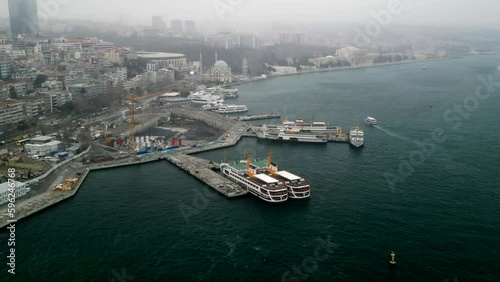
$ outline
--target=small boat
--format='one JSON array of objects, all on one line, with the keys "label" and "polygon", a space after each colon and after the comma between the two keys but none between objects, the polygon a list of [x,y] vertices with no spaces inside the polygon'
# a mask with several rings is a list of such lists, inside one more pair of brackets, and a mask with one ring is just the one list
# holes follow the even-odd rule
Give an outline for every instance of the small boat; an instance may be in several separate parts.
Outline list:
[{"label": "small boat", "polygon": [[428,66],[424,66],[420,68],[423,70],[427,70],[428,68]]},{"label": "small boat", "polygon": [[378,123],[378,122],[375,118],[371,117],[367,117],[365,120],[365,123],[368,125],[377,125]]}]

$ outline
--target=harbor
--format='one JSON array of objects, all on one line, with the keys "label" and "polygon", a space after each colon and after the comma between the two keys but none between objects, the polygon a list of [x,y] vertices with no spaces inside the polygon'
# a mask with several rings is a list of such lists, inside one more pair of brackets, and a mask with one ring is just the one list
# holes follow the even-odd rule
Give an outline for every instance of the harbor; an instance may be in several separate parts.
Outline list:
[{"label": "harbor", "polygon": [[[139,165],[161,161],[167,161],[207,185],[207,189],[213,189],[228,198],[244,196],[250,191],[244,182],[237,181],[220,172],[221,164],[193,156],[191,155],[234,146],[244,137],[263,139],[259,134],[262,130],[262,126],[255,126],[243,121],[275,118],[279,118],[280,115],[270,113],[266,115],[252,115],[235,119],[213,112],[188,107],[183,109],[175,108],[156,114],[151,120],[145,121],[137,126],[139,133],[156,126],[166,117],[172,115],[182,119],[199,121],[212,128],[222,130],[223,134],[213,141],[199,143],[192,145],[182,145],[180,138],[174,149],[160,150],[158,146],[154,151],[151,145],[158,142],[141,142],[148,145],[152,148],[145,147],[144,153],[139,147],[134,154],[130,154],[130,144],[117,145],[120,142],[115,142],[109,146],[98,143],[92,146],[106,152],[107,157],[90,157],[86,156],[70,160],[68,164],[52,172],[58,177],[44,183],[44,177],[49,178],[50,173],[33,182],[38,185],[46,185],[45,192],[19,201],[15,218],[19,220],[52,206],[76,195],[87,175],[93,171]],[[297,124],[285,120],[283,124],[269,125],[273,130],[286,129],[297,136],[306,136],[312,133],[303,133],[304,127],[315,126],[317,136],[323,142],[349,143],[349,135],[342,132],[341,128],[336,126],[332,127],[320,122]],[[0,227],[7,226],[9,218],[5,207],[0,218]],[[275,182],[266,175],[258,177],[255,181],[267,185]],[[301,139],[291,139],[287,140],[277,138],[277,141],[297,141],[301,143]],[[259,195],[263,199],[272,199],[271,194],[263,196]],[[140,142],[149,138],[133,137]],[[264,172],[267,168],[261,164],[259,171]],[[122,135],[130,135],[128,131]],[[247,173],[245,169],[239,173]],[[283,202],[287,198],[279,200]],[[291,175],[285,172],[287,176]]]}]

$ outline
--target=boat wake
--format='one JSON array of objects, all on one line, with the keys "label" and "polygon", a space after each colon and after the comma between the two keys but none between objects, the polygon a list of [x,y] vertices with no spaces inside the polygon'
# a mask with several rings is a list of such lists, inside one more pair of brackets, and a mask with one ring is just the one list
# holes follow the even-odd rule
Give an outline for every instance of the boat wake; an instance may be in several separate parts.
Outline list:
[{"label": "boat wake", "polygon": [[383,126],[377,125],[372,126],[380,130],[390,136],[398,139],[404,141],[412,143],[414,142],[410,139],[406,137],[400,135],[382,127]]}]

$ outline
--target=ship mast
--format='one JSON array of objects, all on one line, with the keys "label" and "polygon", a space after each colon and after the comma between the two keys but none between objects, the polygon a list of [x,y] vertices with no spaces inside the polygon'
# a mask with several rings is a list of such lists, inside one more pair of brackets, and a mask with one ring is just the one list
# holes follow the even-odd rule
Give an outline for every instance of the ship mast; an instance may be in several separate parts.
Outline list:
[{"label": "ship mast", "polygon": [[252,160],[252,156],[253,155],[249,154],[246,162],[247,174],[251,177],[255,176],[253,175],[255,174],[251,171],[250,170],[250,165]]}]

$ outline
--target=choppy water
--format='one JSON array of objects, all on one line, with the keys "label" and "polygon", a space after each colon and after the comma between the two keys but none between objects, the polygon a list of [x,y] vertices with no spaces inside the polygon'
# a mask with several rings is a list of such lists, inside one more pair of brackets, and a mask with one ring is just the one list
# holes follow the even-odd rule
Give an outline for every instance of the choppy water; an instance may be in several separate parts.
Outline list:
[{"label": "choppy water", "polygon": [[[270,205],[251,196],[230,200],[214,193],[184,172],[165,162],[92,173],[75,198],[21,222],[17,228],[17,276],[4,281],[286,281],[440,281],[457,279],[461,281],[499,281],[498,263],[500,256],[500,202],[498,167],[500,89],[483,101],[458,125],[458,115],[451,115],[445,120],[442,115],[475,93],[479,75],[492,75],[500,81],[498,68],[500,57],[480,56],[461,59],[426,63],[428,70],[422,71],[419,64],[404,65],[277,78],[239,86],[241,96],[235,102],[248,105],[252,113],[281,112],[290,119],[299,118],[321,120],[348,128],[360,123],[366,134],[365,148],[355,150],[344,144],[312,145],[275,143],[245,139],[236,147],[227,151],[228,159],[237,159],[247,152],[264,158],[270,150],[282,168],[311,180],[313,197],[306,201],[290,201],[282,205]],[[422,151],[415,141],[429,143],[435,130],[441,130],[435,138],[440,141]],[[375,116],[379,121],[379,127],[369,127],[361,124],[366,116]],[[223,158],[223,151],[213,151],[199,156],[219,161]],[[388,265],[391,250],[396,251],[397,269],[390,269]],[[5,241],[1,252],[6,253]],[[395,183],[388,185],[387,177]]]}]

